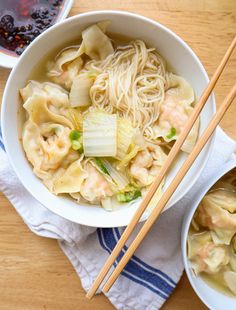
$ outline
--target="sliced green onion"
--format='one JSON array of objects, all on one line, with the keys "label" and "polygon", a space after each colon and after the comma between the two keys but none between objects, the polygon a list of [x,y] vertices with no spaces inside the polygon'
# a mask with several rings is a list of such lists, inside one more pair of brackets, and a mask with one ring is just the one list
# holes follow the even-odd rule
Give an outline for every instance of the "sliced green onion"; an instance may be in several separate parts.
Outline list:
[{"label": "sliced green onion", "polygon": [[72,140],[71,145],[73,150],[78,151],[80,151],[82,149],[82,145],[79,141],[75,140]]},{"label": "sliced green onion", "polygon": [[125,192],[121,192],[117,194],[117,200],[122,203],[129,202],[135,199],[136,199],[141,196],[141,191],[139,190],[133,190],[135,191]]},{"label": "sliced green onion", "polygon": [[165,137],[168,139],[172,139],[176,134],[176,128],[172,127],[171,126],[170,133]]},{"label": "sliced green onion", "polygon": [[72,130],[70,133],[69,137],[71,141],[75,140],[79,140],[81,136],[81,132],[77,130]]},{"label": "sliced green onion", "polygon": [[97,165],[104,173],[109,175],[109,173],[107,169],[100,158],[95,158],[96,163]]}]

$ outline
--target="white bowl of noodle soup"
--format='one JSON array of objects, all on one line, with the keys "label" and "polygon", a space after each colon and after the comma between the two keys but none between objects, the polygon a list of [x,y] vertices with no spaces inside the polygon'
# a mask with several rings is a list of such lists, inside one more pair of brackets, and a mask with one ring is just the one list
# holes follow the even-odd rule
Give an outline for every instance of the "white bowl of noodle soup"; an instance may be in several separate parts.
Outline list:
[{"label": "white bowl of noodle soup", "polygon": [[195,275],[192,264],[189,259],[187,253],[187,243],[190,226],[194,215],[200,203],[204,197],[215,183],[218,181],[229,172],[236,167],[236,159],[234,159],[220,167],[215,172],[207,181],[201,188],[191,203],[191,206],[184,219],[182,227],[181,244],[184,263],[186,273],[191,284],[193,288],[199,297],[206,306],[210,309],[218,310],[225,309],[235,309],[236,297],[230,291],[225,289],[224,287],[220,287],[213,283],[214,279],[210,281],[208,278],[203,278],[200,273],[199,275]]},{"label": "white bowl of noodle soup", "polygon": [[[4,142],[9,159],[17,175],[27,190],[43,205],[55,213],[74,222],[86,225],[100,227],[107,227],[124,226],[128,224],[140,202],[139,200],[131,206],[125,206],[113,212],[109,212],[97,206],[91,206],[76,203],[68,197],[53,195],[32,172],[32,168],[25,156],[21,143],[21,130],[22,122],[20,114],[20,107],[19,90],[25,86],[27,80],[37,64],[44,56],[71,40],[79,36],[84,29],[90,25],[106,20],[111,20],[108,33],[128,36],[133,39],[140,38],[149,46],[155,47],[166,60],[172,71],[186,79],[193,87],[197,99],[208,83],[208,77],[206,71],[197,57],[187,44],[173,32],[157,22],[141,16],[126,12],[114,11],[97,11],[78,15],[50,28],[37,38],[24,53],[16,67],[12,71],[7,83],[3,97],[2,114],[2,127]],[[167,205],[166,209],[174,205],[191,187],[199,176],[211,152],[214,137],[212,138],[198,158]],[[215,100],[212,94],[201,114],[199,133],[203,132],[215,111]],[[177,158],[165,181],[164,191],[185,159],[187,154],[181,153]],[[147,219],[148,211],[143,215],[142,220]]]}]

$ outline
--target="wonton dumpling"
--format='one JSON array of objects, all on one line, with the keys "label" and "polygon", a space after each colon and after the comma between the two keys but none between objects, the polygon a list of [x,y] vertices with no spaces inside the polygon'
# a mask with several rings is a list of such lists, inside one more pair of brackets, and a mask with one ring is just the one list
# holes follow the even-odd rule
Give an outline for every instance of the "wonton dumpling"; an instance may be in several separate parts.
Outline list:
[{"label": "wonton dumpling", "polygon": [[71,147],[71,143],[69,138],[70,130],[69,128],[58,124],[51,124],[45,123],[40,126],[40,133],[44,138],[42,142],[42,148],[44,153],[44,157],[41,166],[42,169],[46,170],[53,169],[57,169],[59,165],[64,158],[68,153]]},{"label": "wonton dumpling", "polygon": [[69,195],[76,200],[77,203],[81,202],[82,196],[81,197],[80,193],[76,192],[78,193],[70,193]]},{"label": "wonton dumpling", "polygon": [[61,115],[56,114],[49,110],[47,103],[47,100],[45,96],[37,94],[33,94],[32,96],[27,99],[23,106],[27,111],[29,113],[29,117],[35,124],[39,125],[43,123],[47,123],[49,122],[54,123],[61,124],[70,128],[73,129],[73,126],[69,119]]},{"label": "wonton dumpling", "polygon": [[74,79],[79,73],[82,68],[83,62],[81,58],[77,58],[70,63],[66,65],[64,70],[59,74],[57,75],[53,75],[49,72],[48,74],[54,82],[59,84],[67,89],[70,89]]},{"label": "wonton dumpling", "polygon": [[[155,133],[156,138],[161,137],[167,142],[177,139],[179,134],[181,133],[193,109],[191,105],[194,101],[194,93],[192,87],[182,78],[172,74],[167,75],[167,81],[169,82],[168,87],[169,89],[166,91],[164,101],[160,108],[160,114],[157,123],[153,128]],[[199,120],[198,118],[193,127],[181,148],[185,152],[190,152],[195,144],[197,139],[199,127]]]},{"label": "wonton dumpling", "polygon": [[176,98],[182,105],[186,106],[190,106],[194,101],[194,93],[193,89],[189,83],[183,78],[174,74],[170,73],[166,76],[167,82],[168,94]]},{"label": "wonton dumpling", "polygon": [[207,231],[203,232],[197,233],[189,233],[188,238],[188,257],[191,259],[198,254],[199,248],[199,247],[203,247],[207,244],[211,242],[212,240],[210,233]]},{"label": "wonton dumpling", "polygon": [[47,100],[54,106],[58,108],[64,107],[68,107],[69,105],[69,101],[68,94],[63,88],[56,84],[45,82],[47,83],[43,83],[42,86],[46,93]]},{"label": "wonton dumpling", "polygon": [[24,102],[30,97],[34,94],[36,93],[40,95],[46,95],[43,89],[43,88],[40,83],[33,81],[29,81],[27,85],[24,88],[20,89],[20,94]]},{"label": "wonton dumpling", "polygon": [[136,156],[131,160],[131,163],[129,169],[129,174],[139,186],[147,186],[151,184],[154,180],[159,172],[166,158],[166,155],[161,148],[157,145],[153,145],[149,144],[147,148],[138,152]]},{"label": "wonton dumpling", "polygon": [[92,25],[83,31],[82,34],[83,41],[85,52],[91,59],[102,60],[106,58],[106,57],[114,52],[114,50],[111,42],[107,35],[106,35],[98,25]]},{"label": "wonton dumpling", "polygon": [[84,168],[87,172],[88,176],[82,184],[80,189],[80,193],[83,198],[92,203],[100,203],[101,199],[112,196],[114,194],[113,191],[112,186],[100,172],[89,162],[88,161]]},{"label": "wonton dumpling", "polygon": [[88,55],[92,59],[96,59],[101,60],[106,58],[110,54],[114,52],[112,44],[109,38],[104,33],[109,23],[107,22],[103,22],[96,24],[89,27],[82,32],[82,42],[79,48],[73,47],[62,51],[60,55],[56,59],[52,66],[49,70],[48,75],[55,83],[58,83],[68,89],[70,89],[74,79],[79,73],[83,65],[83,61],[81,57],[84,54]]},{"label": "wonton dumpling", "polygon": [[188,256],[192,264],[192,267],[196,274],[201,272],[214,273],[218,272],[221,268],[229,263],[229,255],[228,250],[226,246],[215,245],[212,241],[211,237],[210,232],[206,231],[208,232],[195,233],[188,236]]},{"label": "wonton dumpling", "polygon": [[65,50],[62,51],[56,59],[54,64],[52,68],[49,70],[48,75],[51,76],[59,76],[65,71],[67,71],[67,68],[64,67],[71,63],[75,60],[78,60],[77,64],[81,69],[83,62],[80,56],[84,53],[84,48],[82,43],[79,48],[79,49],[75,47],[73,48],[69,48]]},{"label": "wonton dumpling", "polygon": [[52,192],[54,192],[54,182],[65,173],[66,169],[74,162],[80,158],[80,154],[76,151],[70,148],[67,154],[63,159],[60,164],[60,166],[58,169],[54,170],[50,170],[50,173],[48,174],[50,177],[42,179],[47,188]]},{"label": "wonton dumpling", "polygon": [[236,232],[236,214],[230,213],[228,210],[227,212],[227,208],[226,204],[224,209],[222,206],[223,201],[221,199],[217,200],[215,196],[215,192],[211,192],[206,195],[203,199],[197,211],[196,216],[196,220],[203,226],[213,230],[218,229],[223,230],[227,230]]},{"label": "wonton dumpling", "polygon": [[81,186],[83,182],[88,176],[87,170],[83,169],[81,162],[82,160],[82,156],[81,158],[72,163],[66,170],[62,176],[55,180],[54,185],[54,190],[55,194],[66,193],[75,193],[80,192]]},{"label": "wonton dumpling", "polygon": [[229,230],[225,229],[213,228],[215,229],[211,231],[212,238],[215,244],[224,244],[229,245],[231,241],[231,240],[234,235],[236,231],[233,229]]},{"label": "wonton dumpling", "polygon": [[224,190],[218,189],[211,192],[207,195],[208,204],[214,204],[221,208],[226,210],[230,212],[231,213],[236,213],[236,192],[228,190]]},{"label": "wonton dumpling", "polygon": [[42,148],[42,144],[43,140],[40,134],[40,130],[38,126],[34,123],[32,121],[28,120],[24,125],[22,133],[22,141],[25,152],[28,159],[35,169],[40,169],[41,163],[42,163],[44,154]]},{"label": "wonton dumpling", "polygon": [[69,137],[70,129],[61,125],[57,124],[44,124],[40,127],[30,120],[28,120],[25,125],[23,131],[22,137],[23,145],[26,155],[28,159],[34,168],[34,172],[42,179],[47,178],[49,169],[57,169],[62,161],[69,151],[71,147],[71,143]]},{"label": "wonton dumpling", "polygon": [[28,82],[28,84],[22,89],[20,89],[20,93],[22,98],[24,102],[30,97],[34,94],[37,94],[46,97],[48,101],[50,101],[53,105],[61,107],[62,106],[68,106],[69,104],[68,94],[63,88],[56,84],[48,82],[40,83],[33,80],[32,80]]},{"label": "wonton dumpling", "polygon": [[[190,153],[191,152],[193,148],[196,143],[198,136],[199,130],[200,120],[198,117],[197,119],[184,142],[181,148],[182,151],[188,153]],[[186,107],[186,111],[189,116],[192,112],[193,108],[192,107],[188,107],[187,109]]]}]

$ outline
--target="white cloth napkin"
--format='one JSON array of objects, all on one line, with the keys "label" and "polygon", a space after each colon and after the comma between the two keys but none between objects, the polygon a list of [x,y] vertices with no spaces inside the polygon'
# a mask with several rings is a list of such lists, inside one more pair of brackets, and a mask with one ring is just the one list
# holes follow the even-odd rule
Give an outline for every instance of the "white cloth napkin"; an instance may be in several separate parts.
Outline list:
[{"label": "white cloth napkin", "polygon": [[[192,197],[196,195],[199,189],[218,166],[220,166],[232,157],[232,153],[236,148],[236,142],[227,137],[218,127],[214,149],[206,167],[196,183],[185,197],[172,208],[162,214],[123,272],[110,291],[107,296],[117,309],[128,310],[148,310],[159,309],[174,289],[183,271],[180,242],[181,226],[184,213],[191,204]],[[121,228],[97,229],[76,224],[62,218],[48,210],[33,198],[21,184],[8,162],[1,135],[0,136],[0,189],[6,196],[31,230],[38,235],[58,239],[61,248],[73,265],[82,282],[83,288],[87,291],[122,233]]]}]

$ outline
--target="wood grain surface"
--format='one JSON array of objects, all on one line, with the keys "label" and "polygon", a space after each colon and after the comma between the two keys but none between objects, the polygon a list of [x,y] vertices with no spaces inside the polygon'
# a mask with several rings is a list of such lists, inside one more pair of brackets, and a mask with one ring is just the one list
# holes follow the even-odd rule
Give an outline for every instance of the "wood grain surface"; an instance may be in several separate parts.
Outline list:
[{"label": "wood grain surface", "polygon": [[[66,310],[85,309],[108,310],[114,308],[104,296],[97,296],[91,301],[86,300],[85,295],[77,275],[55,240],[38,237],[30,231],[5,197],[0,192],[0,310]],[[173,30],[187,42],[199,57],[210,76],[218,64],[236,32],[236,0],[230,0],[119,0],[87,0],[83,1],[75,0],[70,15],[93,10],[112,9],[125,10],[138,13],[158,21]],[[162,308],[166,310],[201,310],[206,308],[197,297],[184,274],[175,291]],[[218,106],[235,81],[236,55],[235,51],[215,91]],[[234,102],[221,123],[222,127],[232,138],[236,139],[236,103]],[[10,70],[0,68],[0,95],[1,97]]]}]

